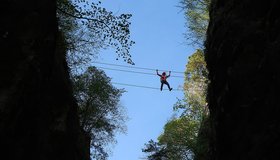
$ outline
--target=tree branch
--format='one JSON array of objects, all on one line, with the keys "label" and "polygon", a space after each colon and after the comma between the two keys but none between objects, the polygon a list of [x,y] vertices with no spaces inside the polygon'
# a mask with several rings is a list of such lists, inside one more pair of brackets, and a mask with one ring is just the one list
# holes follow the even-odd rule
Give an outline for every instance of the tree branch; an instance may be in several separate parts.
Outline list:
[{"label": "tree branch", "polygon": [[77,16],[67,12],[62,9],[58,7],[57,8],[58,10],[64,14],[78,19],[84,19],[89,21],[93,21],[104,24],[110,31],[112,33],[113,39],[115,36],[113,32],[109,26],[104,22],[97,19],[90,18],[81,16]]}]

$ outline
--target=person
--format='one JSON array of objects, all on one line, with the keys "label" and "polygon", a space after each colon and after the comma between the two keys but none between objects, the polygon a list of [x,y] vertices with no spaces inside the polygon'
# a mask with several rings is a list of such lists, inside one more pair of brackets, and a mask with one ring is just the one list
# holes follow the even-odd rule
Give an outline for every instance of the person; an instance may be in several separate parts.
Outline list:
[{"label": "person", "polygon": [[161,85],[160,89],[162,92],[163,84],[166,84],[168,87],[169,91],[173,90],[172,89],[167,81],[167,78],[171,76],[170,75],[171,71],[169,71],[169,75],[165,75],[167,74],[164,72],[160,75],[158,72],[158,70],[156,70],[158,76],[160,76],[160,79]]}]

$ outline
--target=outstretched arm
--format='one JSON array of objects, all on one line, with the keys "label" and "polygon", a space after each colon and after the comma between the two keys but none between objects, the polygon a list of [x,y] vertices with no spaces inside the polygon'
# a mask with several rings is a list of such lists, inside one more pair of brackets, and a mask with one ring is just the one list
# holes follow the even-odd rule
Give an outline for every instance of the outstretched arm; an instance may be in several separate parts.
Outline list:
[{"label": "outstretched arm", "polygon": [[170,77],[171,73],[171,71],[169,71],[169,76],[168,74],[167,78]]},{"label": "outstretched arm", "polygon": [[160,76],[161,76],[158,72],[158,70],[156,70],[157,75]]}]

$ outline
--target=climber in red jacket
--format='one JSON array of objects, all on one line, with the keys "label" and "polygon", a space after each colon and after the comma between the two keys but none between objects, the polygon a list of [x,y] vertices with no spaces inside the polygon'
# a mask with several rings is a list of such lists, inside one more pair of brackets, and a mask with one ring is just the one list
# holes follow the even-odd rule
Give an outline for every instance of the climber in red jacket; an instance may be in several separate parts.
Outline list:
[{"label": "climber in red jacket", "polygon": [[160,76],[161,88],[160,89],[162,92],[163,84],[166,84],[168,87],[170,92],[172,89],[171,87],[170,89],[170,86],[168,82],[167,83],[167,78],[171,76],[170,75],[171,71],[169,71],[169,75],[165,75],[167,74],[164,72],[160,75],[158,72],[158,70],[156,70],[158,76]]}]

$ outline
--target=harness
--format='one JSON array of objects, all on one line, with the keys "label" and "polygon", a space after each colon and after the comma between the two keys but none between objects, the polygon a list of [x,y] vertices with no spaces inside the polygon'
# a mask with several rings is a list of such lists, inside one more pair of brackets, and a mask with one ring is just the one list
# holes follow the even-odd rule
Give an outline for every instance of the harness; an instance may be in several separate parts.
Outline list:
[{"label": "harness", "polygon": [[164,77],[162,74],[160,80],[162,81],[166,81],[167,77],[166,74]]}]

